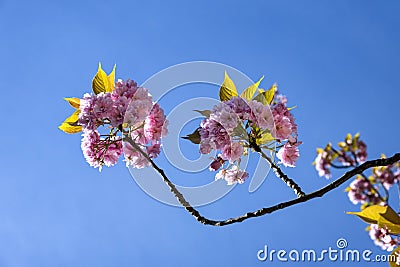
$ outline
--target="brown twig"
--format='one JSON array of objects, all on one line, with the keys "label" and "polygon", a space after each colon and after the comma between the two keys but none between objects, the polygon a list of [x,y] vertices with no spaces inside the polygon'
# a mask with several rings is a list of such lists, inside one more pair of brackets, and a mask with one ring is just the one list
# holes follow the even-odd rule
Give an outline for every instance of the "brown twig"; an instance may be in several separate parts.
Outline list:
[{"label": "brown twig", "polygon": [[305,194],[302,190],[298,184],[291,179],[273,162],[270,157],[269,157],[262,151],[260,147],[254,144],[252,146],[256,152],[257,152],[265,159],[266,159],[275,173],[277,177],[279,177],[288,187],[292,189],[297,196],[299,198],[304,196]]},{"label": "brown twig", "polygon": [[224,220],[212,220],[203,216],[193,207],[190,204],[168,178],[164,171],[156,165],[152,159],[130,138],[125,136],[124,140],[128,141],[131,145],[141,153],[151,164],[154,169],[158,172],[182,206],[199,222],[206,225],[219,226],[223,226],[241,222],[250,218],[259,217],[294,205],[308,201],[314,198],[321,197],[330,191],[338,187],[356,175],[361,173],[370,168],[374,167],[391,165],[400,160],[400,153],[397,153],[391,157],[382,159],[367,161],[351,170],[346,172],[344,175],[328,185],[318,190],[308,194],[305,194],[295,199],[277,204],[273,206],[262,208],[253,212],[249,212],[241,216]]}]

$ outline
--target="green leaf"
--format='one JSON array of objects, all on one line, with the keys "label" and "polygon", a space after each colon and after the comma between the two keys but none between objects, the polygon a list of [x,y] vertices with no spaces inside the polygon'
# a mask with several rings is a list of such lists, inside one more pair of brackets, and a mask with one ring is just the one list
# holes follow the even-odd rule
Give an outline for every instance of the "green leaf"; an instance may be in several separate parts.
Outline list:
[{"label": "green leaf", "polygon": [[70,105],[76,109],[79,109],[80,105],[80,99],[78,98],[64,98],[64,100],[66,100]]},{"label": "green leaf", "polygon": [[208,118],[210,117],[211,111],[212,110],[193,110]]},{"label": "green leaf", "polygon": [[78,125],[77,124],[79,116],[80,111],[78,108],[74,113],[63,122],[58,128],[66,133],[73,134],[73,133],[77,133],[82,131],[82,127]]},{"label": "green leaf", "polygon": [[246,100],[250,101],[254,95],[264,77],[263,75],[257,82],[250,86],[242,92],[241,97],[246,99]]},{"label": "green leaf", "polygon": [[359,212],[347,212],[347,214],[350,214],[355,215],[362,219],[364,221],[371,224],[377,224],[380,216],[380,213],[384,213],[386,211],[386,207],[378,205],[373,205],[366,208]]},{"label": "green leaf", "polygon": [[256,143],[258,145],[266,144],[274,140],[275,140],[275,139],[270,132],[265,132],[263,133],[262,133],[260,138],[257,138]]},{"label": "green leaf", "polygon": [[275,93],[275,92],[277,89],[277,85],[276,83],[272,85],[269,90],[266,91],[262,89],[259,89],[259,94],[253,99],[265,105],[267,104],[271,104],[273,100]]},{"label": "green leaf", "polygon": [[387,227],[387,228],[391,234],[400,234],[400,218],[398,214],[389,206],[372,205],[364,209],[360,212],[347,212],[347,214],[352,214],[356,215],[366,222],[373,224],[377,224],[381,228]]},{"label": "green leaf", "polygon": [[393,234],[400,234],[400,218],[396,212],[389,206],[387,206],[385,210],[385,212],[378,214],[380,215],[378,219],[378,225],[380,228],[384,228],[386,226],[390,233]]},{"label": "green leaf", "polygon": [[247,140],[248,138],[248,134],[247,132],[241,123],[237,123],[239,124],[233,129],[233,131],[232,135],[235,136],[240,137]]},{"label": "green leaf", "polygon": [[108,76],[102,68],[100,63],[99,62],[98,70],[92,82],[92,87],[93,91],[96,95],[100,93],[112,92],[114,90],[115,74],[116,65],[114,65],[114,67],[112,71]]},{"label": "green leaf", "polygon": [[266,105],[268,103],[265,96],[264,97],[264,92],[261,92],[255,96],[253,100],[257,101],[263,104],[264,105]]},{"label": "green leaf", "polygon": [[201,139],[200,136],[199,129],[201,128],[197,128],[193,133],[181,138],[186,139],[190,141],[195,144],[200,144]]},{"label": "green leaf", "polygon": [[112,92],[114,90],[115,80],[115,75],[116,65],[115,63],[112,71],[107,77],[108,82],[109,86],[107,92]]},{"label": "green leaf", "polygon": [[226,71],[225,72],[225,76],[223,84],[222,84],[219,92],[219,96],[221,101],[226,101],[230,99],[235,96],[238,96],[238,93],[235,85],[228,75]]},{"label": "green leaf", "polygon": [[389,257],[389,263],[390,267],[398,267],[400,266],[396,264],[397,257],[400,257],[400,246],[398,246],[398,247],[394,249],[391,253]]}]

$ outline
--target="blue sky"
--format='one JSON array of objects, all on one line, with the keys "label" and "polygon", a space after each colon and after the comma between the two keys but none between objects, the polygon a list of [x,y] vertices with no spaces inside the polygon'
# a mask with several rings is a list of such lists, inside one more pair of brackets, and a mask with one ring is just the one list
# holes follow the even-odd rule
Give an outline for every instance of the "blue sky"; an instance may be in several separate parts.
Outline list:
[{"label": "blue sky", "polygon": [[[72,111],[62,99],[68,96],[81,96],[88,91],[99,60],[108,71],[117,63],[117,77],[125,79],[129,77],[141,83],[160,70],[179,63],[196,60],[221,62],[241,70],[254,80],[265,74],[264,87],[277,81],[295,109],[302,146],[298,168],[286,170],[308,192],[326,185],[328,181],[318,177],[311,164],[315,156],[315,148],[339,141],[349,132],[359,132],[368,145],[369,158],[377,158],[382,153],[390,155],[400,151],[398,114],[400,53],[400,22],[398,1],[253,1],[203,1],[199,2],[159,1],[20,1],[0,0],[0,87],[4,94],[1,107],[3,129],[0,134],[2,139],[0,194],[0,266],[283,266],[291,263],[259,262],[255,254],[266,245],[274,249],[324,249],[335,244],[338,238],[346,238],[351,249],[370,249],[376,254],[384,253],[372,243],[364,229],[366,225],[355,217],[346,215],[345,211],[359,209],[348,201],[343,186],[324,197],[266,216],[223,228],[206,227],[198,223],[182,209],[161,204],[148,196],[136,185],[123,163],[100,173],[86,164],[80,150],[80,135],[65,135],[56,127]],[[247,193],[247,184],[236,188],[220,201],[200,208],[201,212],[212,218],[230,217],[293,197],[292,193],[271,174],[260,190],[252,194]],[[218,97],[215,87],[201,90],[180,89],[163,103],[167,111],[185,99],[201,95]],[[194,179],[212,180],[212,174],[207,174],[194,178],[185,173],[171,180],[183,184]],[[399,208],[398,193],[392,190],[392,206]],[[184,144],[189,157],[195,155],[197,148]],[[175,172],[161,158],[159,162],[170,174]],[[325,262],[308,264],[314,266],[332,266],[338,263]],[[365,266],[365,263],[349,263],[348,266]],[[382,263],[369,263],[368,266],[387,266]]]}]

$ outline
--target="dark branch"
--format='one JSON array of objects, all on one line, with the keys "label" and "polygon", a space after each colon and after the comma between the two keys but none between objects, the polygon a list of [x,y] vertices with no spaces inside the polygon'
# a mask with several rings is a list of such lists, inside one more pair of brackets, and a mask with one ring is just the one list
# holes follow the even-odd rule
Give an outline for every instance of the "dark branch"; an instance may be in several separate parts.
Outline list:
[{"label": "dark branch", "polygon": [[256,152],[260,153],[261,156],[268,161],[276,175],[278,177],[290,188],[291,188],[298,197],[303,197],[305,194],[301,189],[299,185],[287,176],[268,156],[262,151],[260,147],[254,144],[252,146]]},{"label": "dark branch", "polygon": [[[149,156],[131,139],[126,134],[124,140],[128,141],[131,145],[141,153],[151,164],[154,169],[161,175],[163,179],[182,206],[199,222],[206,225],[219,226],[223,226],[236,223],[241,222],[250,218],[262,216],[297,204],[305,202],[314,198],[321,197],[330,191],[338,187],[356,175],[361,173],[370,168],[374,167],[391,165],[400,160],[400,152],[391,157],[384,159],[379,159],[368,161],[347,172],[341,177],[330,184],[320,189],[309,194],[305,194],[295,199],[280,203],[276,205],[260,209],[256,211],[247,213],[241,216],[224,220],[211,220],[203,216],[193,207],[190,204],[178,190],[173,183],[169,180],[164,171],[155,164]],[[278,171],[282,171],[278,167]]]}]

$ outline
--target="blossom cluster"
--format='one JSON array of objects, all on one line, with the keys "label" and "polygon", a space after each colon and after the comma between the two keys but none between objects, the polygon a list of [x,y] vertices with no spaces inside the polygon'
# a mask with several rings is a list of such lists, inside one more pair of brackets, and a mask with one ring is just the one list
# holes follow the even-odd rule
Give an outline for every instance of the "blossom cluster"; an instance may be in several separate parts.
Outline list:
[{"label": "blossom cluster", "polygon": [[[210,170],[215,171],[219,171],[214,178],[218,179],[224,179],[229,185],[237,183],[243,183],[248,176],[246,171],[240,169],[241,156],[246,155],[249,149],[253,149],[259,147],[273,150],[278,144],[279,150],[276,155],[280,162],[286,166],[295,167],[296,160],[300,157],[298,146],[302,143],[297,140],[297,125],[294,117],[286,105],[287,100],[284,96],[277,97],[271,106],[256,100],[248,100],[242,97],[235,96],[226,101],[222,101],[213,107],[206,118],[202,121],[198,130],[200,148],[199,149],[201,154],[208,154],[212,151],[220,151],[218,157],[214,159],[210,166]],[[227,163],[227,167],[223,166]]]},{"label": "blossom cluster", "polygon": [[391,251],[395,248],[400,245],[400,240],[397,238],[392,236],[387,228],[387,227],[380,228],[377,224],[371,224],[369,227],[369,234],[370,238],[374,241],[375,245],[376,245],[387,251]]},{"label": "blossom cluster", "polygon": [[[102,92],[98,94],[86,94],[80,101],[80,110],[78,124],[82,127],[83,135],[81,147],[86,160],[91,166],[100,168],[104,165],[109,166],[115,165],[123,151],[125,156],[125,160],[128,165],[138,168],[146,167],[150,164],[146,157],[155,158],[159,155],[161,146],[160,139],[167,134],[167,122],[163,111],[157,103],[153,105],[152,98],[147,89],[140,87],[132,80],[118,80],[115,84],[113,92]],[[135,148],[128,142],[123,143],[122,137],[118,136],[118,132],[127,135],[139,146]],[[104,128],[110,131],[106,134],[100,134],[99,129],[100,126],[105,126]],[[146,153],[145,156],[140,150]]]},{"label": "blossom cluster", "polygon": [[[400,162],[388,166],[374,167],[370,176],[368,176],[363,173],[357,176],[346,189],[349,200],[354,204],[361,204],[361,210],[372,205],[386,206],[388,199],[388,190],[395,184],[400,182]],[[335,149],[330,143],[323,149],[317,149],[317,156],[314,162],[316,170],[320,176],[331,177],[331,168],[340,168],[355,167],[367,160],[367,146],[360,138],[359,133],[353,136],[348,134],[344,141],[338,143],[338,149]],[[369,235],[376,245],[387,251],[392,251],[395,247],[400,245],[400,240],[392,235],[386,227],[380,227],[376,224],[371,224],[369,228]]]},{"label": "blossom cluster", "polygon": [[366,204],[371,205],[376,204],[380,204],[384,203],[374,186],[374,181],[372,177],[368,178],[358,175],[350,184],[346,191],[348,192],[348,196],[350,200],[353,204]]},{"label": "blossom cluster", "polygon": [[387,197],[382,197],[379,193],[379,191],[387,192],[393,185],[400,182],[400,167],[399,169],[400,162],[392,165],[387,166],[375,167],[372,169],[372,173],[369,177],[363,176],[358,176],[350,185],[346,190],[349,198],[353,204],[373,205],[374,204],[385,204]]},{"label": "blossom cluster", "polygon": [[[368,177],[363,174],[357,176],[355,180],[354,179],[346,190],[346,191],[350,200],[353,204],[361,204],[366,205],[381,204],[386,200],[378,192],[388,190],[396,183],[400,182],[400,172],[399,163],[397,163],[392,165],[373,168],[372,174]],[[344,168],[353,166],[354,167],[366,161],[367,157],[367,145],[359,138],[359,134],[355,134],[353,138],[349,133],[343,142],[338,143],[339,148],[335,149],[332,144],[328,144],[324,149],[317,149],[317,156],[314,162],[316,170],[320,176],[331,177],[330,168]]]},{"label": "blossom cluster", "polygon": [[318,172],[319,176],[324,176],[327,178],[331,178],[331,172],[330,170],[333,165],[335,168],[335,162],[339,163],[342,166],[355,166],[362,163],[366,161],[367,155],[367,146],[363,141],[359,139],[359,135],[358,133],[353,136],[348,134],[343,142],[338,142],[339,149],[333,148],[332,144],[328,144],[324,149],[318,148],[317,151],[317,156],[314,162],[315,167]]}]

